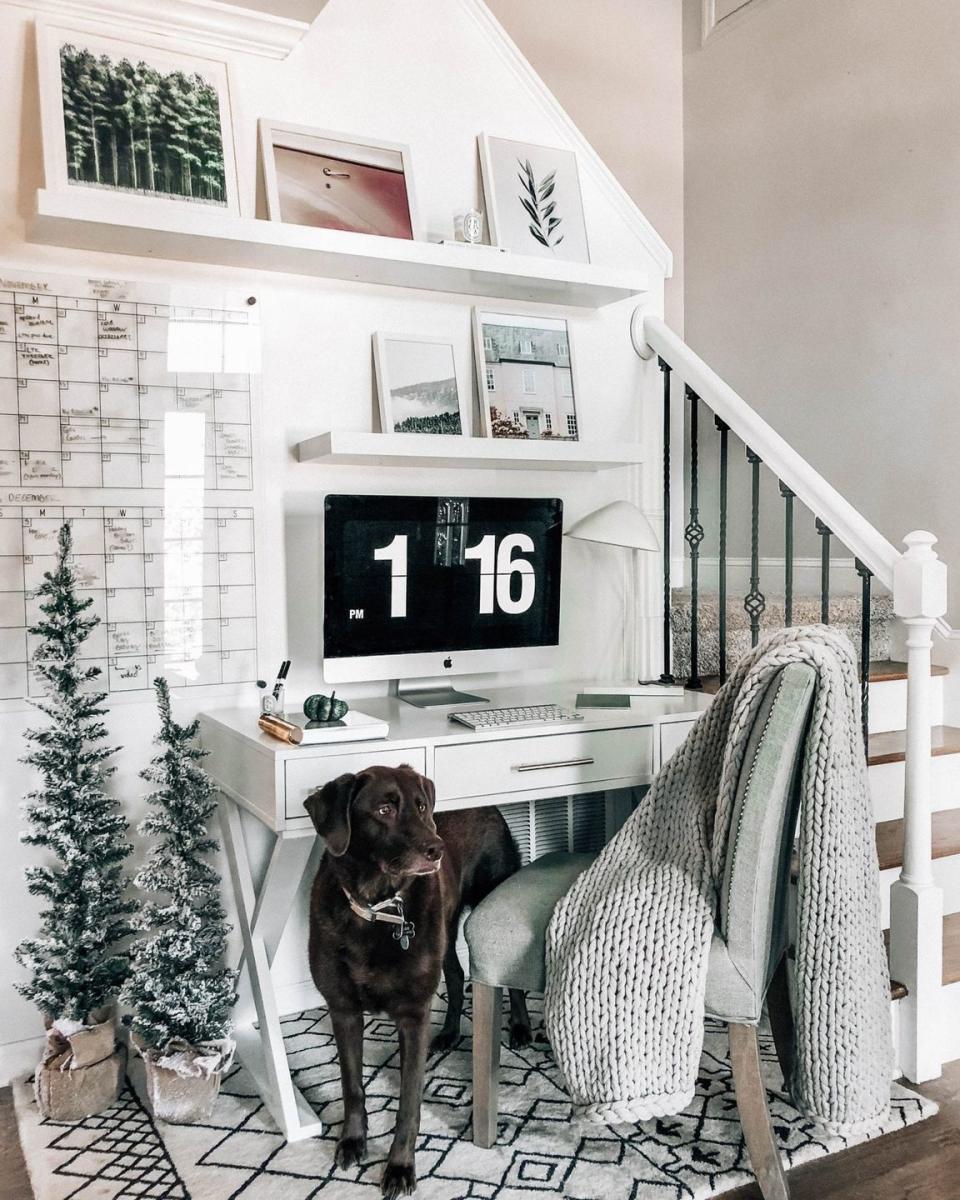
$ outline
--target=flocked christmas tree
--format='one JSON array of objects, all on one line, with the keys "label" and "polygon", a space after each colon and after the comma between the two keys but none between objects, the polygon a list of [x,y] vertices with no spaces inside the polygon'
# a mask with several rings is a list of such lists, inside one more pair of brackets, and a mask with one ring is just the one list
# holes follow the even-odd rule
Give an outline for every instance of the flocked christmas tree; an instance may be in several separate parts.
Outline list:
[{"label": "flocked christmas tree", "polygon": [[196,743],[198,721],[182,726],[173,721],[168,684],[162,677],[155,682],[161,725],[156,742],[163,749],[140,775],[157,787],[147,798],[154,809],[139,826],[139,833],[155,842],[147,861],[135,879],[136,886],[159,897],[142,903],[135,923],[139,929],[153,932],[135,946],[133,968],[121,999],[131,1007],[133,1031],[146,1048],[163,1052],[173,1039],[195,1046],[226,1037],[230,1026],[230,1011],[235,999],[235,973],[221,965],[229,929],[219,898],[220,876],[206,859],[218,846],[207,832],[207,822],[215,806],[214,787],[199,763],[206,754]]},{"label": "flocked christmas tree", "polygon": [[15,953],[18,961],[31,972],[31,979],[17,988],[51,1020],[66,1018],[82,1021],[112,999],[127,974],[128,958],[116,946],[130,931],[128,916],[135,906],[124,900],[124,861],[132,848],[126,841],[127,825],[115,800],[106,792],[105,781],[116,769],[106,763],[113,750],[105,745],[107,733],[103,722],[105,693],[90,688],[102,671],[82,664],[81,649],[100,618],[88,612],[93,599],[78,597],[76,570],[70,561],[72,542],[69,524],[59,530],[57,563],[38,590],[42,617],[28,631],[41,639],[33,660],[33,671],[45,686],[43,698],[35,704],[49,719],[48,725],[25,732],[34,747],[22,760],[40,771],[41,784],[26,797],[28,829],[21,841],[50,851],[55,862],[26,868],[29,891],[45,900],[40,936],[22,942]]}]

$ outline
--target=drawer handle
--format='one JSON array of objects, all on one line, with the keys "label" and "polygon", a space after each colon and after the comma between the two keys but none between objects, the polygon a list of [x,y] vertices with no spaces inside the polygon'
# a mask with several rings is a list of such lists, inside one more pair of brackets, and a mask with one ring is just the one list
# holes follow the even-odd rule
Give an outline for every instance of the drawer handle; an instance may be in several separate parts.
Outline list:
[{"label": "drawer handle", "polygon": [[520,764],[512,768],[519,772],[526,772],[588,765],[592,765],[595,761],[592,756],[549,762]]}]

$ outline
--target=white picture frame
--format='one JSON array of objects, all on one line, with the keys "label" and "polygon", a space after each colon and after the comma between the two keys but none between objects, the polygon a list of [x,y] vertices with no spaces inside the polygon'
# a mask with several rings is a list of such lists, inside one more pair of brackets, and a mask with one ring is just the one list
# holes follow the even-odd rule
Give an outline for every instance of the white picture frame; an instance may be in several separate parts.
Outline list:
[{"label": "white picture frame", "polygon": [[[266,211],[269,220],[385,236],[400,237],[415,241],[424,240],[415,193],[411,152],[408,145],[378,139],[362,138],[322,129],[262,118],[258,122],[260,154]],[[318,158],[316,197],[338,185],[337,173],[324,181],[324,161],[334,160],[343,165],[346,176],[352,163],[364,169],[394,171],[403,179],[410,235],[387,231],[399,227],[399,214],[372,207],[342,210],[342,223],[321,223],[324,217],[334,217],[334,212],[316,212],[317,219],[303,219],[309,203],[309,161],[305,157],[296,180],[287,175],[289,187],[285,190],[283,164],[278,165],[277,149],[288,153]],[[390,225],[382,220],[391,216]]]},{"label": "white picture frame", "polygon": [[[456,347],[450,339],[417,334],[378,332],[373,335],[375,368],[382,432],[405,435],[416,433],[427,435],[471,436],[470,395],[458,363]],[[458,417],[459,428],[452,427],[454,413]]]},{"label": "white picture frame", "polygon": [[[190,50],[182,52],[170,43],[148,38],[134,42],[96,31],[88,26],[36,18],[37,57],[45,186],[56,191],[87,187],[100,192],[181,213],[191,208],[220,211],[232,216],[241,216],[229,67],[224,60]],[[162,82],[182,73],[219,124],[218,137],[212,119],[203,145],[209,159],[190,169],[172,153],[164,155],[163,120],[150,121],[150,110],[140,110],[128,136],[119,121],[114,129],[90,135],[71,118],[69,136],[64,97],[68,88],[78,95],[83,84],[74,73],[65,77],[62,52],[68,47],[97,57],[106,73],[115,65],[131,69],[114,72],[121,85],[129,88],[144,66]]]},{"label": "white picture frame", "polygon": [[529,256],[588,263],[590,258],[577,158],[574,151],[541,146],[482,133],[478,137],[482,182],[491,245]]},{"label": "white picture frame", "polygon": [[562,441],[581,441],[581,419],[577,404],[577,387],[568,322],[563,318],[509,313],[475,306],[473,310],[474,351],[483,433],[485,437]]}]

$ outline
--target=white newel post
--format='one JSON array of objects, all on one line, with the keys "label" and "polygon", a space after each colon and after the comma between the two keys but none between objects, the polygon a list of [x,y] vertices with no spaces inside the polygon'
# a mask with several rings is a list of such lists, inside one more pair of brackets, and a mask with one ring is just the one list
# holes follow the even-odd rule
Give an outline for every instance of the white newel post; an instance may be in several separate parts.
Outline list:
[{"label": "white newel post", "polygon": [[941,1023],[943,894],[933,883],[931,811],[932,635],[936,620],[947,611],[947,570],[933,549],[936,538],[926,531],[914,531],[904,539],[907,549],[894,568],[894,609],[907,628],[908,669],[904,807],[904,855],[900,878],[892,885],[890,916],[890,974],[908,988],[908,996],[900,1002],[900,1066],[908,1079],[917,1083],[941,1075]]}]

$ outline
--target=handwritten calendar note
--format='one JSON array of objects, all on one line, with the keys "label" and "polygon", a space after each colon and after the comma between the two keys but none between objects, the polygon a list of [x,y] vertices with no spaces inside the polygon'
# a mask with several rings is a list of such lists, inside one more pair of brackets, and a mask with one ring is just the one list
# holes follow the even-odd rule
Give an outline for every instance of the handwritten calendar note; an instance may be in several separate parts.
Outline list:
[{"label": "handwritten calendar note", "polygon": [[180,303],[164,286],[79,279],[22,279],[0,266],[0,702],[37,695],[29,665],[35,641],[27,631],[38,615],[34,592],[54,562],[58,527],[67,519],[73,528],[75,566],[100,622],[87,645],[89,663],[102,667],[102,685],[113,693],[144,690],[162,673],[175,688],[243,683],[257,678],[257,601],[254,414],[255,394],[247,367],[256,357],[256,321],[249,307]]}]

